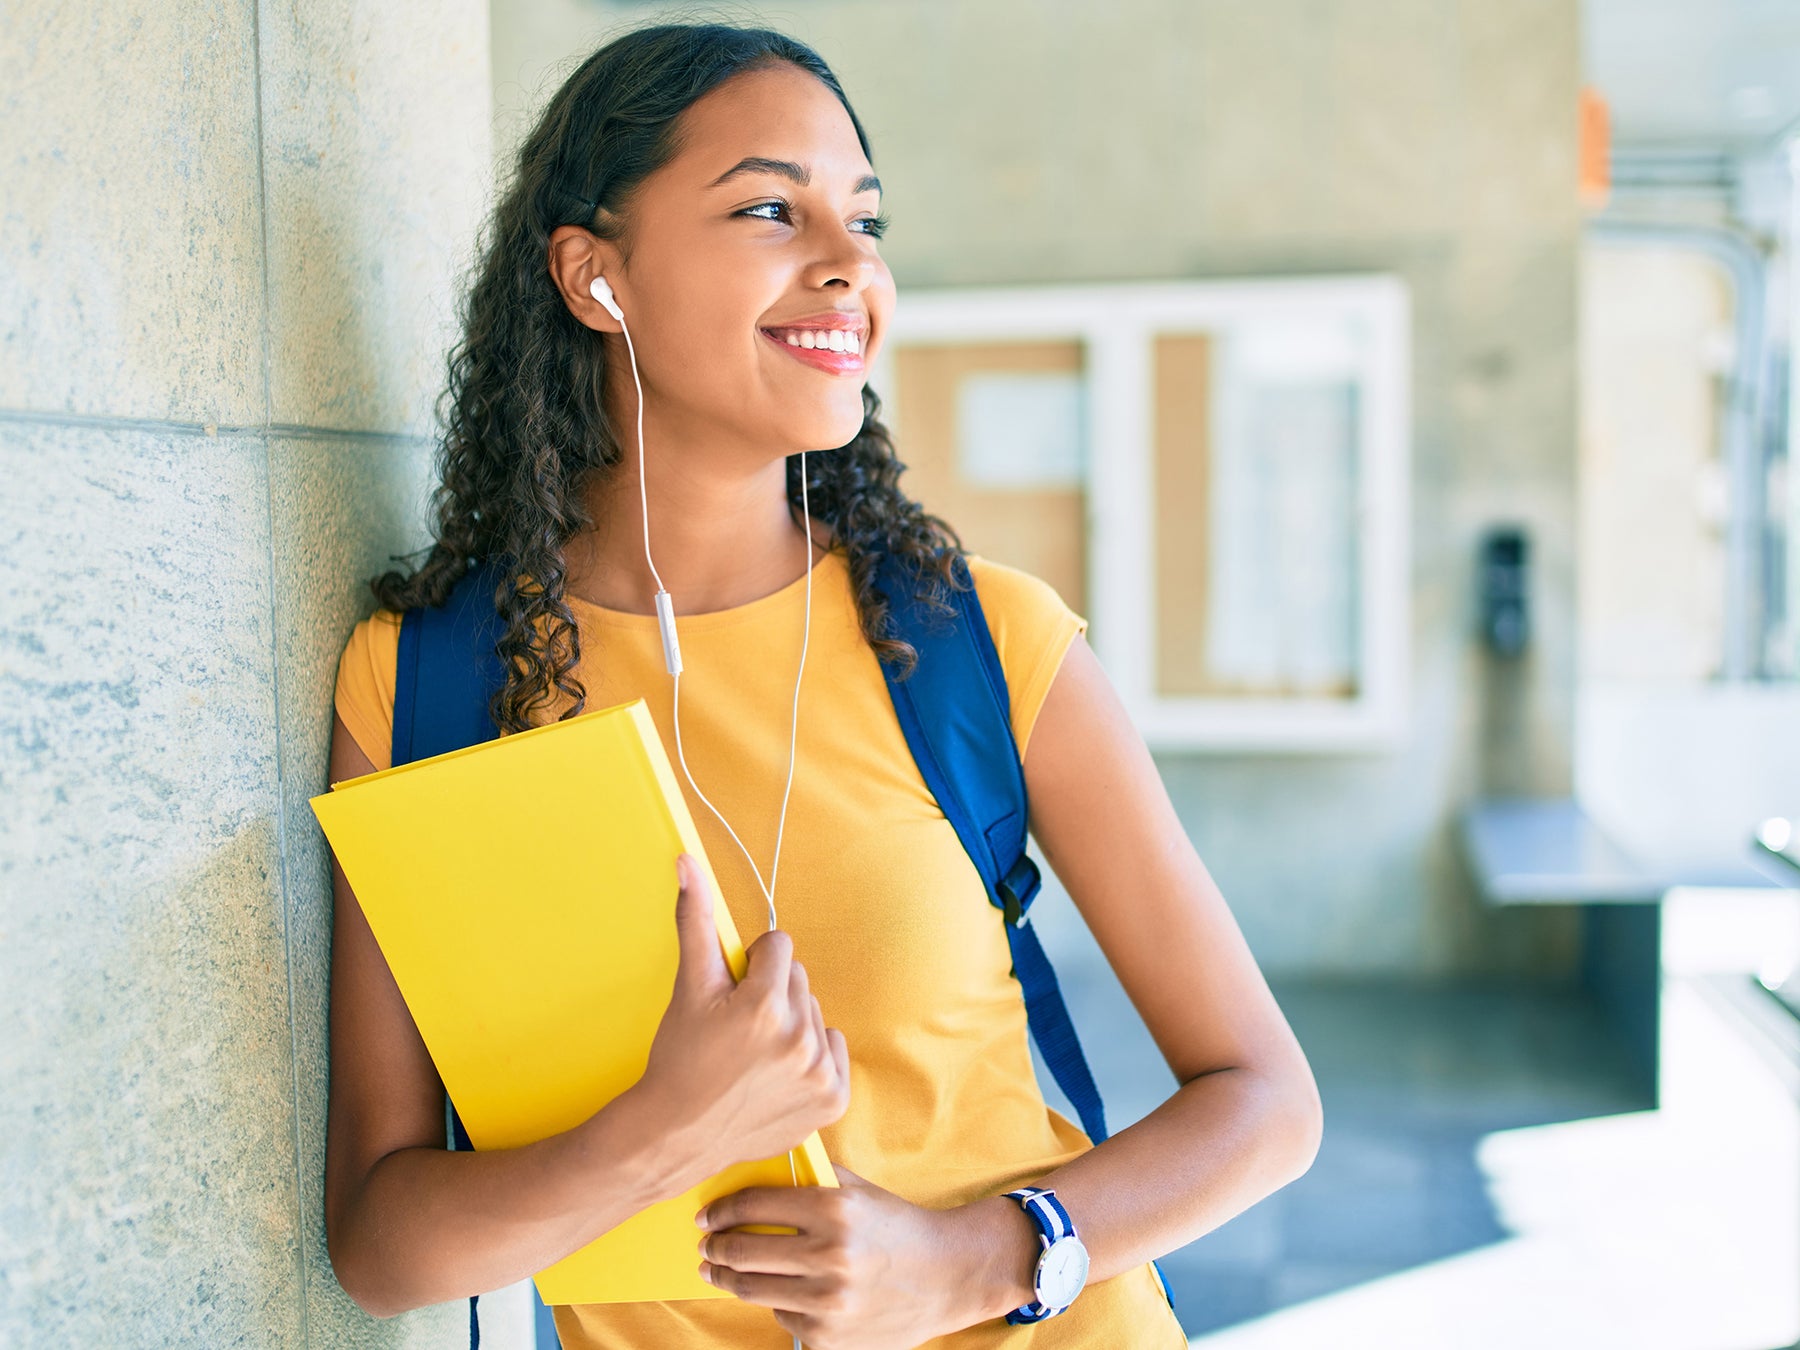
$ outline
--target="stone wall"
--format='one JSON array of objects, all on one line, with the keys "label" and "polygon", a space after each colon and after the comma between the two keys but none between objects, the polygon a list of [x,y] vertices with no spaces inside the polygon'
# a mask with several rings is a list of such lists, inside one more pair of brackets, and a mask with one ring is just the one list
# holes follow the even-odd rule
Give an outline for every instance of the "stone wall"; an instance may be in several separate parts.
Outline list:
[{"label": "stone wall", "polygon": [[476,0],[362,6],[336,0],[90,3],[0,8],[0,573],[0,1288],[0,1343],[22,1346],[446,1346],[465,1330],[466,1310],[451,1305],[383,1322],[362,1315],[335,1284],[323,1245],[321,1200],[330,896],[325,853],[305,798],[324,789],[334,663],[351,623],[372,605],[363,583],[391,554],[420,546],[432,423],[457,281],[490,187],[491,127],[487,9]]}]

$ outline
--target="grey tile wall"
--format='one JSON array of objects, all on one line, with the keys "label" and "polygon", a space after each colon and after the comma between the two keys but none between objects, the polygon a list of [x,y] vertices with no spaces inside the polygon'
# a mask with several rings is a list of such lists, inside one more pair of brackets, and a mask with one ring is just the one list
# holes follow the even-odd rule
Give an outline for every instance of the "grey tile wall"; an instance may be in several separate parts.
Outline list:
[{"label": "grey tile wall", "polygon": [[293,1069],[282,931],[266,464],[260,439],[0,420],[0,476],[9,486],[0,558],[8,583],[0,615],[0,914],[0,1213],[0,1342],[154,1346],[176,1342],[256,1346],[300,1343]]},{"label": "grey tile wall", "polygon": [[5,178],[0,230],[0,407],[235,424],[253,423],[265,414],[254,0],[160,5],[140,0],[123,4],[9,5],[0,11],[0,172]]},{"label": "grey tile wall", "polygon": [[472,240],[470,226],[485,203],[491,137],[486,5],[473,0],[371,6],[344,0],[287,0],[261,7],[262,91],[269,256],[271,417],[276,424],[394,433],[428,434],[453,332],[452,307]]},{"label": "grey tile wall", "polygon": [[333,1280],[321,1233],[330,901],[325,855],[305,797],[323,789],[335,661],[378,565],[422,543],[433,402],[490,170],[486,6],[475,0],[398,5],[137,3],[7,7],[0,22],[0,613],[0,1345],[412,1347],[452,1345],[467,1327],[458,1303],[383,1321],[357,1310]]},{"label": "grey tile wall", "polygon": [[293,1005],[293,1049],[298,1099],[301,1229],[313,1347],[449,1346],[466,1327],[466,1310],[459,1305],[413,1314],[403,1337],[356,1310],[331,1273],[324,1243],[323,1184],[326,1104],[329,1085],[328,1011],[331,922],[329,855],[307,799],[328,790],[327,771],[337,659],[354,622],[373,608],[365,580],[389,565],[388,557],[427,542],[421,528],[430,446],[419,440],[342,435],[272,436],[269,446],[280,729],[289,958]]}]

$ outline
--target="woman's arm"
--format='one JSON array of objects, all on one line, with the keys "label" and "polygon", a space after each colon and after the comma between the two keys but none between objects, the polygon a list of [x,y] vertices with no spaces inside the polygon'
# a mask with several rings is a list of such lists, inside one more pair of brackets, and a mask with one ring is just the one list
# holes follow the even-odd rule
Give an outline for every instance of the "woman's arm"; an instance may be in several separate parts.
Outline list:
[{"label": "woman's arm", "polygon": [[[1319,1145],[1323,1113],[1310,1069],[1223,900],[1185,835],[1149,753],[1085,640],[1078,636],[1063,659],[1028,741],[1025,766],[1033,835],[1076,902],[1175,1074],[1180,1088],[1156,1111],[1033,1183],[1054,1187],[1069,1210],[1090,1254],[1090,1282],[1106,1280],[1199,1237],[1307,1171]],[[711,1203],[702,1250],[713,1280],[746,1300],[774,1307],[779,1325],[817,1346],[899,1347],[992,1319],[1033,1301],[1038,1231],[1015,1202],[997,1194],[943,1211],[919,1207],[839,1168],[840,1189],[749,1188]],[[803,1237],[753,1235],[729,1231],[747,1224],[793,1225]]]},{"label": "woman's arm", "polygon": [[[358,1304],[378,1317],[498,1288],[537,1272],[657,1201],[678,1195],[743,1157],[774,1156],[842,1115],[848,1101],[848,1069],[841,1032],[826,1028],[784,931],[761,934],[748,950],[743,984],[734,984],[718,946],[710,899],[696,873],[677,903],[682,961],[645,1077],[578,1127],[527,1146],[495,1151],[447,1152],[443,1086],[347,880],[333,858],[334,909],[330,1034],[331,1066],[324,1199],[329,1254],[338,1280]],[[341,721],[335,718],[329,775],[332,782],[374,771]],[[764,1119],[746,1120],[732,1099],[748,1078],[750,1099],[769,1103]]]},{"label": "woman's arm", "polygon": [[[1104,1280],[1192,1241],[1305,1173],[1318,1152],[1323,1110],[1310,1068],[1222,896],[1187,837],[1146,746],[1085,639],[1077,635],[1064,658],[1029,736],[1024,764],[1033,836],[1086,921],[1181,1086],[1154,1112],[1032,1184],[1054,1187],[1074,1218],[1090,1255],[1090,1281]],[[987,1316],[998,1316],[1030,1300],[1038,1243],[1012,1201],[989,1199],[968,1207],[967,1219],[991,1234]]]}]

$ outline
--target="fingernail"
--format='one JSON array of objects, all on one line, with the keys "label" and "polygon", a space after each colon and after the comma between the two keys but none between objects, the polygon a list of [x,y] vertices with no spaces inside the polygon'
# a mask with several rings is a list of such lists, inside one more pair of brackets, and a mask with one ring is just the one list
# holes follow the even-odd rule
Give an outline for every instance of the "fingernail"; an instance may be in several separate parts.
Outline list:
[{"label": "fingernail", "polygon": [[712,1271],[710,1263],[702,1262],[699,1268],[699,1272],[702,1278],[711,1284],[713,1281]]}]

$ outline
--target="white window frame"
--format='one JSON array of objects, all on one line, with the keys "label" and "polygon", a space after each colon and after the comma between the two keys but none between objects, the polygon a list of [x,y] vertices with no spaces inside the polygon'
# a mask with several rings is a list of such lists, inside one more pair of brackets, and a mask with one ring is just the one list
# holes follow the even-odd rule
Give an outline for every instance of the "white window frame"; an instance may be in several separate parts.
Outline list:
[{"label": "white window frame", "polygon": [[[1405,284],[1390,274],[1087,285],[903,290],[870,376],[904,461],[904,432],[893,416],[900,403],[894,352],[898,345],[1070,339],[1084,344],[1087,387],[1087,604],[1096,650],[1145,740],[1155,749],[1293,752],[1362,752],[1394,749],[1404,739],[1410,667],[1410,304]],[[1227,331],[1235,324],[1269,318],[1359,318],[1368,337],[1359,371],[1357,694],[1350,698],[1170,697],[1154,689],[1156,595],[1153,480],[1153,340],[1157,335]]]}]

